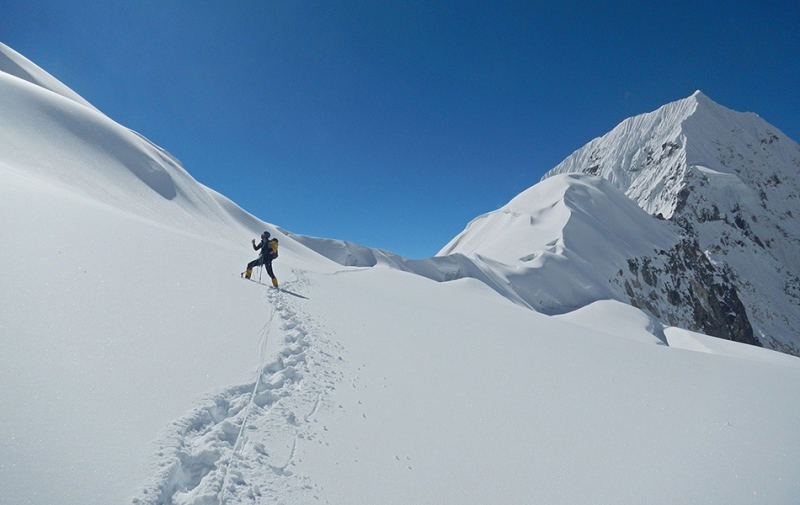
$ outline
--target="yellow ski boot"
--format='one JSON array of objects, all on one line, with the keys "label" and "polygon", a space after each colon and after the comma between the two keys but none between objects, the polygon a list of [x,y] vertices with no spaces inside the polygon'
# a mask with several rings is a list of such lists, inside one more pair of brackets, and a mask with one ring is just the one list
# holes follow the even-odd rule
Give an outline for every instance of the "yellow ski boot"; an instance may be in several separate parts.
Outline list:
[{"label": "yellow ski boot", "polygon": [[275,288],[279,287],[278,286],[278,282],[277,278],[272,278],[272,283]]}]

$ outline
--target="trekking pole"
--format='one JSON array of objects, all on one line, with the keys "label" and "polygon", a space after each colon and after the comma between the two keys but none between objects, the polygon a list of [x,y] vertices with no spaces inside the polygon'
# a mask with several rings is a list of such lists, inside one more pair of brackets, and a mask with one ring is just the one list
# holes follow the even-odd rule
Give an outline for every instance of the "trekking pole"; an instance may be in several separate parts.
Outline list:
[{"label": "trekking pole", "polygon": [[263,271],[263,266],[264,268],[263,262],[260,269],[259,267],[259,284],[261,283],[261,279]]}]

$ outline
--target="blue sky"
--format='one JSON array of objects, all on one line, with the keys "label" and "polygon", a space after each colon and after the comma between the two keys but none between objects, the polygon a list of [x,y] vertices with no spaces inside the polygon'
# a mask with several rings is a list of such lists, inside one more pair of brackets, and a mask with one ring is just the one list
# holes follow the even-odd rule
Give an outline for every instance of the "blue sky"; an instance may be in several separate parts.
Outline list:
[{"label": "blue sky", "polygon": [[487,1],[227,1],[177,0],[136,1],[0,0],[0,40],[54,75],[116,121],[143,134],[179,158],[194,177],[262,219],[298,233],[348,240],[415,258],[432,256],[475,217],[500,207],[581,146],[627,118],[692,94],[697,88],[728,109],[756,112],[795,140],[800,140],[800,2],[795,1],[511,2]]}]

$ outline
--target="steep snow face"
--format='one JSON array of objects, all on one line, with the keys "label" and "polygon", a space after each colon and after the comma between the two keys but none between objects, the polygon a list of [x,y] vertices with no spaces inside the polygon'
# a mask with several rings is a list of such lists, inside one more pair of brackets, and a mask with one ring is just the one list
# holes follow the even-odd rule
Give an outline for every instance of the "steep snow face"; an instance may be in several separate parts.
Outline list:
[{"label": "steep snow face", "polygon": [[[721,194],[716,196],[717,200],[738,201],[763,207],[768,202],[771,211],[779,215],[785,215],[798,207],[798,197],[791,191],[798,187],[798,170],[800,162],[800,146],[755,114],[734,112],[715,103],[698,90],[690,97],[664,106],[653,112],[627,119],[607,134],[588,143],[546,174],[543,179],[562,173],[586,173],[606,178],[652,215],[660,215],[669,219],[686,204],[688,180],[694,178],[706,179]],[[792,232],[800,230],[795,222]],[[779,188],[784,181],[788,186]]]},{"label": "steep snow face", "polygon": [[[758,338],[769,347],[800,356],[800,227],[797,217],[800,213],[800,146],[755,115],[735,113],[717,106],[711,120],[693,117],[686,121],[688,166],[692,169],[685,176],[685,189],[673,219],[695,237],[712,260],[731,269],[737,275],[739,294],[746,306]],[[718,127],[719,136],[712,142],[693,142],[712,120]]]},{"label": "steep snow face", "polygon": [[666,105],[654,112],[627,119],[606,135],[584,146],[547,174],[544,179],[566,173],[585,173],[605,177],[650,214],[662,216],[680,225],[684,237],[695,240],[715,265],[730,272],[758,338],[764,345],[795,354],[800,353],[800,336],[796,330],[800,325],[800,222],[800,146],[755,114],[734,112],[717,104],[698,91],[689,98]]},{"label": "steep snow face", "polygon": [[585,173],[605,178],[639,204],[644,210],[653,215],[671,216],[676,205],[677,195],[682,188],[682,179],[686,164],[686,155],[682,148],[685,144],[685,136],[682,127],[683,122],[694,114],[707,99],[699,91],[690,97],[664,106],[654,112],[633,117],[625,120],[607,134],[590,142],[567,158],[544,176],[543,180],[557,174],[572,173]]}]

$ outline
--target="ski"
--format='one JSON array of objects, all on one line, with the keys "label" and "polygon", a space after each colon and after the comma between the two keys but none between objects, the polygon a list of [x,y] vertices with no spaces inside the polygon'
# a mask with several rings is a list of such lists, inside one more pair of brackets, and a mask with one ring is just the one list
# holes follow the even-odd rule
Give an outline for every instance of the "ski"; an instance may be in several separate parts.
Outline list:
[{"label": "ski", "polygon": [[[275,288],[274,287],[271,283],[269,284],[258,281],[260,280],[245,277],[244,273],[240,273],[242,274],[240,275],[243,280],[247,280],[263,286],[271,287]],[[275,289],[280,289],[278,288],[277,288]]]},{"label": "ski", "polygon": [[271,284],[266,283],[250,278],[244,277],[244,273],[242,273],[241,278],[260,285],[263,286],[274,289],[283,293],[299,298],[308,300],[308,297],[294,292],[282,287],[276,287]]}]

